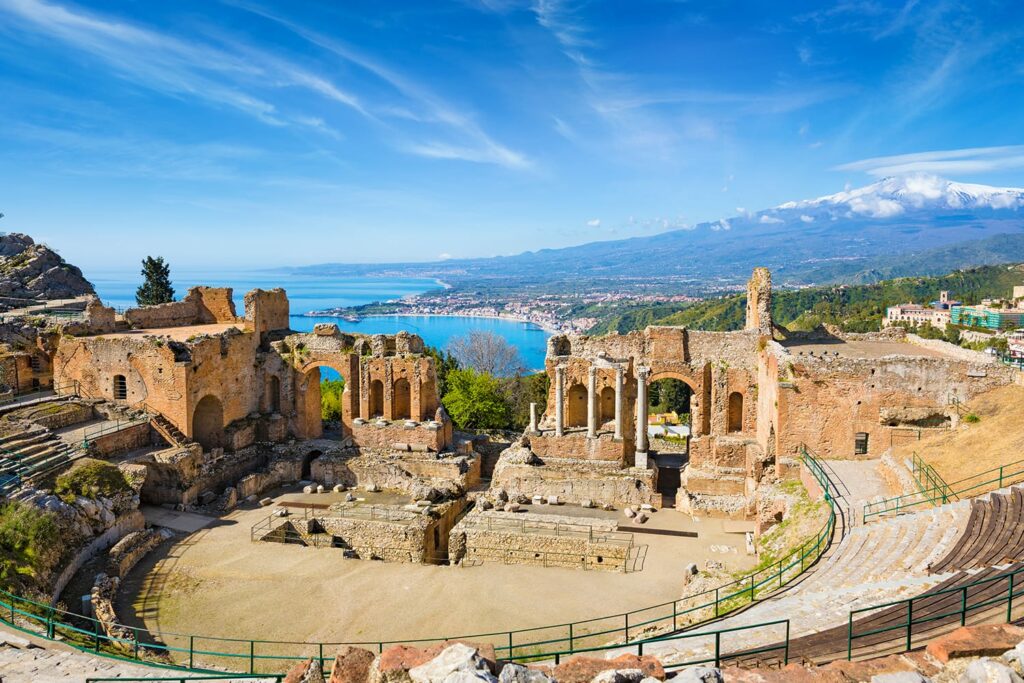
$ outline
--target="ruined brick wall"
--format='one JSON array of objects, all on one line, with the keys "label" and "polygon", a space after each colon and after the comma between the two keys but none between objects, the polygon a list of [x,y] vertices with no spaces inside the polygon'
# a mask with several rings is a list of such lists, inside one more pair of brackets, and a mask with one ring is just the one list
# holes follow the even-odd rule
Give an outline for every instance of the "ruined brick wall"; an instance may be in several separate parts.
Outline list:
[{"label": "ruined brick wall", "polygon": [[340,332],[336,325],[317,325],[313,333],[293,334],[271,346],[293,369],[292,379],[294,415],[291,420],[292,432],[301,438],[314,438],[321,435],[319,367],[330,367],[341,375],[346,385],[342,397],[342,430],[362,447],[387,448],[396,443],[412,443],[440,451],[451,443],[451,426],[446,414],[440,410],[436,372],[432,357],[422,355],[423,343],[419,337],[405,333],[394,335],[353,335]]},{"label": "ruined brick wall", "polygon": [[772,292],[771,287],[771,275],[769,269],[762,267],[754,268],[752,276],[748,283],[747,290],[747,300],[745,329],[755,331],[760,335],[770,337],[773,332],[771,305]]},{"label": "ruined brick wall", "polygon": [[192,287],[180,301],[150,306],[145,306],[126,310],[123,317],[132,327],[146,329],[185,326],[208,323],[225,323],[237,321],[232,296],[232,288]]},{"label": "ruined brick wall", "polygon": [[[518,515],[496,511],[472,511],[451,532],[450,547],[459,549],[453,561],[461,560],[613,571],[626,571],[630,548],[625,533],[618,542],[611,538],[615,525],[605,521],[559,515]],[[541,527],[551,529],[556,524],[562,524],[574,530],[572,534],[539,533],[536,529]],[[588,534],[587,526],[592,528],[592,534]]]},{"label": "ruined brick wall", "polygon": [[135,405],[145,403],[165,416],[183,432],[187,429],[189,417],[186,390],[189,368],[187,362],[178,363],[174,351],[166,341],[154,337],[142,338],[66,337],[61,339],[54,358],[54,371],[56,384],[77,383],[82,396],[114,400],[114,376],[124,375],[127,392],[126,404]]},{"label": "ruined brick wall", "polygon": [[290,323],[289,317],[290,311],[287,295],[283,289],[277,288],[270,290],[255,289],[246,293],[244,298],[245,316],[246,325],[259,335],[269,332],[289,329]]},{"label": "ruined brick wall", "polygon": [[494,471],[491,486],[492,490],[504,490],[511,496],[523,495],[527,497],[557,495],[565,502],[578,504],[588,499],[599,504],[608,503],[618,507],[630,505],[635,506],[646,503],[661,507],[661,495],[657,490],[657,469],[618,468],[586,462],[564,462],[541,466],[499,462]]},{"label": "ruined brick wall", "polygon": [[196,304],[197,323],[223,323],[236,322],[238,318],[234,305],[232,288],[222,288],[199,286],[189,290],[186,299],[194,299]]},{"label": "ruined brick wall", "polygon": [[259,411],[259,397],[263,389],[261,378],[255,371],[257,350],[259,341],[254,333],[231,330],[220,335],[196,339],[189,345],[191,360],[184,391],[188,408],[188,419],[187,428],[181,430],[189,437],[196,438],[196,413],[201,401],[208,397],[219,402],[223,418],[223,427]]},{"label": "ruined brick wall", "polygon": [[[621,449],[623,464],[632,464],[635,447],[636,415],[640,368],[649,369],[648,383],[670,377],[685,382],[691,389],[691,427],[694,438],[713,437],[735,433],[753,435],[757,428],[757,374],[760,334],[756,331],[720,333],[698,331],[675,327],[649,327],[643,331],[597,337],[556,335],[549,340],[546,368],[550,383],[545,412],[540,421],[541,437],[535,444],[548,456],[608,460]],[[617,368],[623,368],[623,440],[608,444],[604,440],[614,432],[613,416],[605,416],[599,402],[598,439],[592,445],[578,440],[586,433],[585,420],[580,421],[578,403],[587,399],[590,368],[596,368],[596,393],[599,398],[606,389],[615,390]],[[563,373],[563,408],[566,435],[559,439],[553,436],[557,399],[557,370],[560,366]],[[737,395],[739,425],[730,424],[730,396]]]},{"label": "ruined brick wall", "polygon": [[[916,420],[926,415],[935,415],[937,419],[951,412],[950,401],[954,395],[962,402],[1013,381],[1013,371],[1001,365],[930,357],[892,356],[870,359],[842,357],[797,357],[783,351],[779,355],[778,421],[780,455],[795,456],[804,442],[816,453],[826,457],[880,457],[892,444],[894,430],[906,426],[899,423],[900,414]],[[868,434],[868,454],[859,456],[854,455],[854,444],[857,432]]]}]

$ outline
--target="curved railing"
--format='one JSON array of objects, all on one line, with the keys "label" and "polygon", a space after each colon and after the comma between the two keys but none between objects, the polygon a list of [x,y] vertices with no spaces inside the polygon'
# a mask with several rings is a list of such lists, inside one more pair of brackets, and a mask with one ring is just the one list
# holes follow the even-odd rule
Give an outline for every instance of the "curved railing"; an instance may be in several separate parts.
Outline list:
[{"label": "curved railing", "polygon": [[944,482],[934,469],[914,454],[913,466],[916,479],[921,489],[917,492],[864,504],[862,517],[865,522],[874,517],[890,513],[897,514],[907,511],[915,511],[923,506],[941,505],[966,497],[971,497],[1012,484],[1024,481],[1024,460],[1019,460],[977,473],[950,483]]},{"label": "curved railing", "polygon": [[837,521],[832,487],[819,462],[803,448],[801,458],[821,487],[829,507],[829,517],[819,533],[775,563],[728,583],[686,598],[618,614],[569,623],[506,631],[418,639],[312,643],[300,641],[275,641],[216,637],[174,633],[152,633],[142,628],[120,625],[110,629],[121,636],[108,635],[99,621],[0,590],[0,620],[13,627],[100,654],[141,661],[156,655],[190,669],[214,666],[233,668],[231,662],[244,662],[252,673],[260,663],[272,666],[313,657],[328,661],[327,653],[346,644],[381,651],[392,645],[427,646],[450,640],[467,640],[492,643],[501,659],[530,661],[557,658],[571,654],[626,648],[664,640],[683,637],[678,631],[709,621],[747,605],[789,583],[817,561],[828,547]]}]

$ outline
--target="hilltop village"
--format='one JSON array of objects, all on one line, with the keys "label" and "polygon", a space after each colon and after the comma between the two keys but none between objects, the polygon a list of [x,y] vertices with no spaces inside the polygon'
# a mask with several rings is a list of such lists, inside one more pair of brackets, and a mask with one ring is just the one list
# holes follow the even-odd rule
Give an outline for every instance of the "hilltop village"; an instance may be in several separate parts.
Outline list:
[{"label": "hilltop village", "polygon": [[[553,628],[551,652],[610,649],[657,638],[630,667],[681,666],[706,650],[671,640],[682,628],[709,629],[706,620],[754,602],[744,613],[728,619],[768,622],[784,608],[797,615],[830,589],[815,572],[851,572],[864,563],[854,543],[906,551],[877,561],[891,570],[885,586],[872,586],[869,600],[899,599],[956,579],[971,526],[965,506],[950,509],[945,536],[931,536],[929,547],[909,546],[916,529],[932,529],[936,513],[908,499],[912,515],[885,507],[886,496],[917,495],[923,466],[897,456],[897,447],[911,440],[944,439],[971,427],[963,407],[1021,384],[1020,370],[991,356],[891,328],[853,335],[825,328],[801,334],[779,328],[773,321],[771,273],[756,268],[746,288],[745,329],[721,333],[661,325],[620,335],[555,334],[547,342],[545,402],[533,404],[527,430],[504,440],[455,426],[440,399],[438,369],[419,336],[350,334],[335,324],[318,324],[311,333],[290,330],[290,305],[284,289],[246,292],[241,312],[229,288],[194,287],[180,301],[117,312],[86,291],[74,299],[75,316],[55,316],[45,303],[10,310],[2,331],[1,369],[9,394],[0,410],[0,491],[25,516],[44,515],[55,527],[61,545],[7,587],[8,605],[60,605],[58,627],[94,628],[95,651],[169,666],[231,667],[228,640],[255,636],[244,620],[230,618],[254,579],[262,593],[293,605],[337,589],[329,582],[336,573],[365,582],[362,597],[391,607],[390,580],[422,581],[431,567],[460,574],[429,574],[458,594],[517,600],[516,590],[553,590],[549,605],[537,606],[536,619],[565,622],[603,614],[581,591],[600,592],[627,613],[668,594],[647,619],[626,616],[624,631]],[[305,681],[336,657],[321,642],[358,641],[352,634],[380,628],[380,621],[335,620],[302,608],[266,627],[265,640],[248,642],[247,670],[278,670],[297,661]],[[504,606],[483,619],[471,609],[472,600],[450,599],[444,609],[405,602],[406,627],[492,634],[474,639],[466,657],[492,679],[504,661],[545,656],[545,645],[504,630],[545,625],[522,619],[507,625]],[[812,619],[790,624],[784,639],[806,638],[807,661],[826,661],[833,643],[812,639],[845,622],[873,579],[837,573],[848,586]],[[649,395],[653,383],[669,378],[684,383],[689,395],[690,430],[680,442],[652,435]],[[419,632],[372,635],[382,642],[366,655],[349,653],[337,659],[335,669],[364,661],[363,681],[391,667],[404,671],[384,642],[430,637]],[[321,416],[321,369],[337,371],[344,382],[340,427],[326,430]],[[276,642],[312,638],[326,620],[334,637],[320,635],[320,656],[278,654]],[[53,638],[53,615],[41,623],[26,609],[7,624]],[[745,636],[738,653],[777,642],[780,634]],[[780,602],[771,595],[808,570],[811,576]],[[188,577],[187,608],[178,591],[151,588]],[[537,676],[573,681],[571,671],[539,668]],[[1018,559],[1012,547],[980,567]],[[198,649],[181,632],[213,638]],[[226,561],[235,590],[216,574]],[[424,666],[439,650],[412,658]],[[885,516],[865,524],[880,504]]]}]

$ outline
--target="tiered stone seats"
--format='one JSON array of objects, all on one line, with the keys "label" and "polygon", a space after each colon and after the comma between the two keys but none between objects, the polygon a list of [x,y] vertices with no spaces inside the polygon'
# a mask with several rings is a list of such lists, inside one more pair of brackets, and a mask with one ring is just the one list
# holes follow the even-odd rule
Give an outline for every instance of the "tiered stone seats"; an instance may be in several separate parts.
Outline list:
[{"label": "tiered stone seats", "polygon": [[936,562],[932,570],[937,573],[993,566],[1024,557],[1024,487],[1015,486],[1003,491],[998,491],[972,500],[970,517],[967,531],[949,553]]},{"label": "tiered stone seats", "polygon": [[81,453],[63,441],[49,430],[41,428],[0,437],[0,495],[10,495],[24,481],[31,480],[33,476],[38,475],[70,462]]},{"label": "tiered stone seats", "polygon": [[[970,504],[965,501],[930,510],[882,520],[852,529],[827,558],[804,579],[793,584],[778,595],[737,614],[696,630],[709,632],[722,628],[730,628],[786,619],[790,620],[792,638],[815,633],[846,622],[850,610],[917,595],[937,586],[950,576],[937,574],[929,570],[940,557],[947,555],[966,530],[970,516]],[[667,662],[692,659],[697,651],[683,641],[682,645],[673,643],[655,644],[644,650],[667,658]],[[776,629],[744,632],[742,648],[754,648],[772,643],[780,635]]]}]

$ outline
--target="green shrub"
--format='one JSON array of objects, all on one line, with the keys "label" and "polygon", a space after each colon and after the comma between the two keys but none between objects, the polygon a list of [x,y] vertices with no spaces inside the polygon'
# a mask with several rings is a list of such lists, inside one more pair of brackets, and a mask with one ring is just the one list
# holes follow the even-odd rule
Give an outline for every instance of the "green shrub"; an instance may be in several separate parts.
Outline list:
[{"label": "green shrub", "polygon": [[498,429],[507,427],[511,420],[511,411],[503,393],[500,381],[490,375],[468,368],[449,372],[447,379],[447,392],[442,401],[453,421],[459,428],[474,429]]},{"label": "green shrub", "polygon": [[103,461],[90,458],[83,458],[76,463],[72,469],[58,477],[54,491],[59,496],[68,503],[78,496],[93,498],[100,496],[109,497],[119,493],[130,491],[131,487],[121,471],[114,465]]},{"label": "green shrub", "polygon": [[965,423],[975,423],[980,422],[980,418],[976,413],[971,412],[966,414],[963,419]]}]

